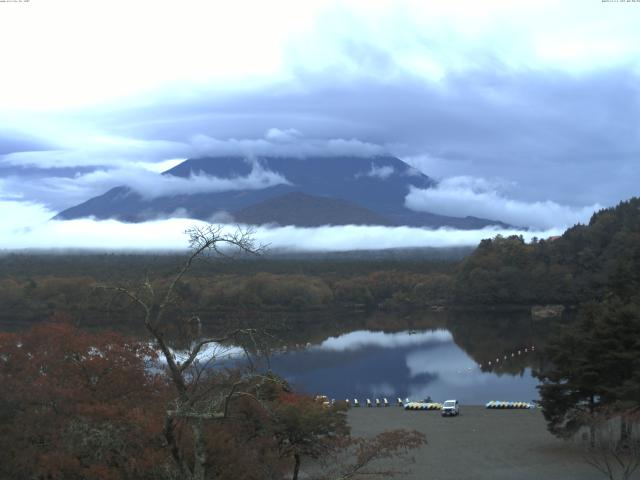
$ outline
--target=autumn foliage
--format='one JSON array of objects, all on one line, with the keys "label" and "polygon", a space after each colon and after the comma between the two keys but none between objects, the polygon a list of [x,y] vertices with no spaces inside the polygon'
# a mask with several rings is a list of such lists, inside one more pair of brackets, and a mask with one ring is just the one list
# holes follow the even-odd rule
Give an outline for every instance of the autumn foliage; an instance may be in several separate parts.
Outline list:
[{"label": "autumn foliage", "polygon": [[127,339],[116,333],[91,334],[64,323],[49,323],[36,326],[24,333],[0,333],[0,384],[2,388],[0,399],[0,478],[95,479],[152,478],[166,456],[161,441],[159,419],[166,387],[162,378],[146,369],[146,362],[154,359],[156,353],[145,344]]},{"label": "autumn foliage", "polygon": [[[170,448],[175,447],[180,458],[192,459],[195,446],[190,417],[174,421],[173,445],[168,441],[165,428],[168,412],[175,407],[176,395],[163,365],[149,343],[134,340],[113,332],[91,333],[61,321],[40,324],[25,332],[0,334],[0,479],[102,480],[165,479],[192,478],[182,470]],[[391,431],[370,440],[350,437],[345,405],[328,405],[313,398],[293,392],[283,380],[272,374],[244,376],[242,371],[220,369],[200,379],[199,391],[213,397],[233,385],[242,384],[242,394],[234,398],[222,418],[212,418],[202,422],[202,437],[206,452],[206,478],[250,480],[296,478],[299,471],[317,478],[330,478],[329,473],[350,479],[378,459],[394,459],[424,443],[424,436],[416,432]]]}]

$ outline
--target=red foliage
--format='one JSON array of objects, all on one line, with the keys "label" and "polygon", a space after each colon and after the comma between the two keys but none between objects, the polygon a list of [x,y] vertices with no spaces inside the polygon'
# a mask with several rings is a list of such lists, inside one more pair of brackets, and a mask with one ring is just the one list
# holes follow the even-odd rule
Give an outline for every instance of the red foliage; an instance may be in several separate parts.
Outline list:
[{"label": "red foliage", "polygon": [[155,358],[155,352],[145,344],[128,339],[117,333],[105,332],[94,334],[83,331],[65,323],[48,323],[38,325],[23,333],[0,333],[0,474],[17,478],[24,477],[107,479],[153,477],[153,472],[164,460],[161,438],[162,418],[166,389],[162,379],[149,373],[146,362]]}]

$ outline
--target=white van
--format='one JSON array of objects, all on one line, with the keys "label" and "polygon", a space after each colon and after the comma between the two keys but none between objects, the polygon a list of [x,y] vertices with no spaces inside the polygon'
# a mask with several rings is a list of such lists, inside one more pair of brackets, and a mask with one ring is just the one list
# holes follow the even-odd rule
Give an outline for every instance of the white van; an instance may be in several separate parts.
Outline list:
[{"label": "white van", "polygon": [[447,400],[443,403],[442,410],[442,416],[455,416],[459,415],[459,404],[457,400]]}]

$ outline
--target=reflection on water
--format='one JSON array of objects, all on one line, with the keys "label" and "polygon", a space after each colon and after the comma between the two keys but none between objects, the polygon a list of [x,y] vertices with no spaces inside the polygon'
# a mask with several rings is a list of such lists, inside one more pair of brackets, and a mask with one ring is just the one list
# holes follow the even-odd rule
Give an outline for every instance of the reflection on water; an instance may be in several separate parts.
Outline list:
[{"label": "reflection on water", "polygon": [[[252,338],[244,347],[254,354],[264,350],[271,351],[270,368],[301,390],[313,394],[323,394],[336,399],[354,398],[399,397],[419,400],[430,395],[435,402],[453,398],[467,404],[482,404],[492,400],[528,401],[537,398],[536,381],[531,375],[532,367],[541,368],[543,360],[539,347],[535,354],[510,356],[526,346],[543,347],[546,335],[554,329],[552,324],[532,322],[528,312],[501,311],[454,311],[448,312],[422,312],[416,315],[400,316],[382,312],[359,316],[351,312],[302,312],[284,319],[269,316],[257,317],[243,325],[261,330],[268,326],[269,336]],[[238,365],[238,360],[244,357],[245,350],[230,343],[209,345],[198,356],[204,364],[214,356],[213,364],[224,367]],[[181,352],[193,339],[169,330],[166,337],[178,360],[183,360],[185,353]],[[104,329],[120,329],[124,333],[149,341],[149,336],[141,324],[103,325]],[[205,336],[223,337],[229,325],[238,324],[237,319],[223,318],[219,325],[205,325]],[[496,365],[496,357],[502,360]]]},{"label": "reflection on water", "polygon": [[[537,398],[536,381],[531,375],[531,369],[527,367],[516,368],[519,374],[511,374],[482,371],[475,360],[455,343],[450,330],[407,331],[390,333],[360,330],[328,338],[321,343],[304,349],[274,355],[271,360],[272,368],[298,388],[312,394],[321,393],[337,399],[352,398],[398,397],[420,399],[430,395],[435,402],[454,397],[465,404],[480,404],[494,399],[517,400],[531,400]],[[527,360],[521,357],[512,361],[521,363]]]}]

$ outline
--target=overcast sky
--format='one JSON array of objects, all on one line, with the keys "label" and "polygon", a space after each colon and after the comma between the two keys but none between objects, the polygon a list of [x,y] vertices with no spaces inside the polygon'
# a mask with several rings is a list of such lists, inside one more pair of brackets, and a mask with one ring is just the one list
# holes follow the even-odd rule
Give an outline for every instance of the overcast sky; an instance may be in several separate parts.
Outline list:
[{"label": "overcast sky", "polygon": [[6,248],[10,233],[95,195],[122,183],[153,179],[157,173],[190,156],[221,153],[344,151],[364,155],[382,151],[394,154],[440,182],[437,189],[410,191],[405,204],[411,208],[456,216],[475,215],[540,229],[560,229],[588,219],[592,211],[638,194],[640,162],[640,2],[604,2],[597,0],[354,2],[305,1],[271,2],[32,0],[26,3],[0,2],[1,73],[0,78],[0,199]]}]

